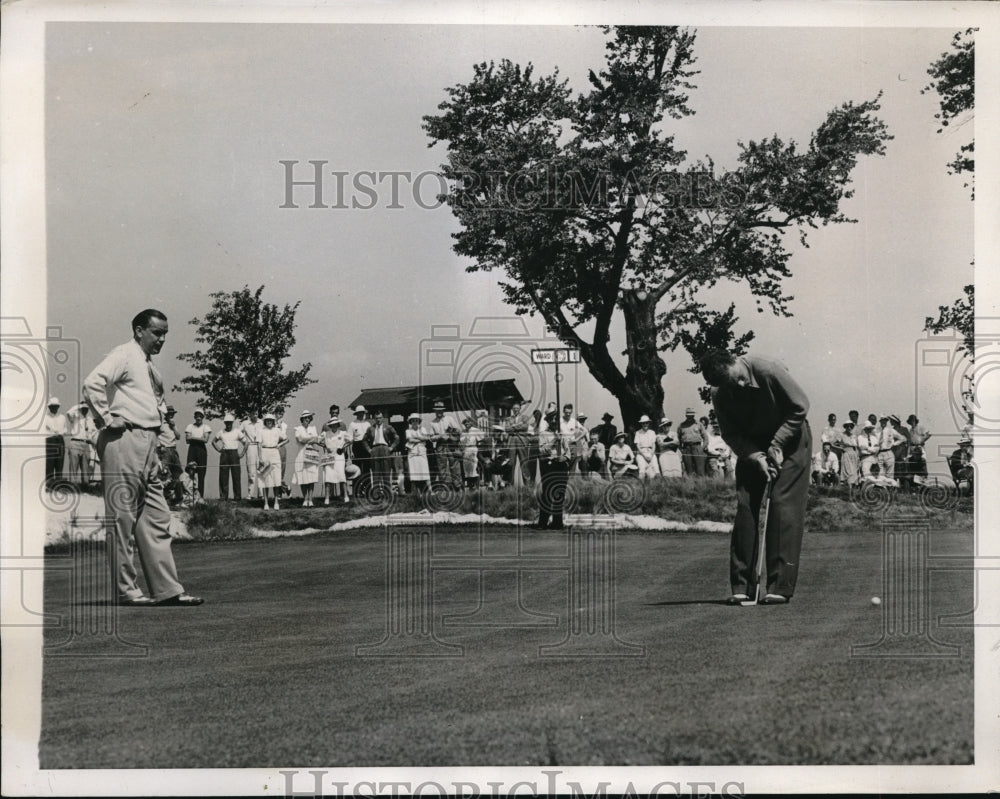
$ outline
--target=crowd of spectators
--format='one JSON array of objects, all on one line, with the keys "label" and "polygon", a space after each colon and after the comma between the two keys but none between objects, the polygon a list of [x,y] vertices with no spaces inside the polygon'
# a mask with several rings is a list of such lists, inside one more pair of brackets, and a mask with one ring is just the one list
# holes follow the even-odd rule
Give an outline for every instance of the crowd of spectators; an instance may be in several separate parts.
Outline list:
[{"label": "crowd of spectators", "polygon": [[[546,436],[552,436],[569,473],[588,480],[698,478],[733,479],[736,458],[722,438],[717,421],[687,408],[683,422],[640,416],[636,429],[620,432],[609,412],[594,427],[570,405],[531,410],[514,401],[507,413],[491,419],[486,410],[456,416],[438,401],[430,419],[415,413],[392,424],[382,411],[358,405],[341,418],[339,405],[331,405],[326,422],[316,427],[312,411],[304,410],[293,428],[284,420],[284,408],[239,420],[232,414],[223,415],[221,428],[213,428],[201,410],[194,410],[192,422],[178,432],[175,408],[168,406],[159,436],[159,453],[170,503],[188,507],[204,498],[210,446],[218,456],[218,493],[222,499],[254,498],[273,508],[297,485],[305,507],[349,501],[360,491],[423,492],[434,482],[450,487],[501,490],[514,483],[535,484],[540,474],[540,448]],[[855,487],[864,481],[912,490],[927,478],[925,446],[931,435],[912,413],[904,426],[896,414],[870,414],[862,424],[857,410],[841,426],[831,413],[811,465],[814,485]],[[64,479],[84,485],[101,480],[96,448],[97,430],[84,402],[61,414],[59,400],[52,396],[45,422],[47,480]],[[947,462],[956,485],[972,491],[972,440],[965,434]],[[182,461],[179,450],[182,438],[187,451]],[[289,446],[296,450],[289,470]]]},{"label": "crowd of spectators", "polygon": [[[872,483],[914,492],[928,477],[925,445],[932,435],[914,414],[908,415],[905,426],[897,414],[869,414],[864,422],[860,422],[860,411],[850,410],[847,421],[838,427],[836,414],[829,414],[826,425],[820,436],[821,449],[813,455],[812,476],[814,485],[827,486],[847,485],[852,492],[860,483]],[[959,447],[946,459],[953,481],[962,491],[972,492],[972,439],[964,432],[958,443]]]}]

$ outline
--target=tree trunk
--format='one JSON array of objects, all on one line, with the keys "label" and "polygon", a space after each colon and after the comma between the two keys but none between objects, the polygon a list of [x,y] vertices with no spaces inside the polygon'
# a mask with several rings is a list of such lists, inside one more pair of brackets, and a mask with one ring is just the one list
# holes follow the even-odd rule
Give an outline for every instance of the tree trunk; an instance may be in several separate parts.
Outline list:
[{"label": "tree trunk", "polygon": [[626,332],[626,346],[627,362],[624,391],[617,394],[619,401],[624,426],[629,429],[636,428],[639,416],[646,414],[652,418],[654,428],[663,415],[664,393],[662,384],[667,368],[657,349],[657,333],[655,321],[656,307],[655,297],[643,291],[629,289],[622,292],[622,303]]}]

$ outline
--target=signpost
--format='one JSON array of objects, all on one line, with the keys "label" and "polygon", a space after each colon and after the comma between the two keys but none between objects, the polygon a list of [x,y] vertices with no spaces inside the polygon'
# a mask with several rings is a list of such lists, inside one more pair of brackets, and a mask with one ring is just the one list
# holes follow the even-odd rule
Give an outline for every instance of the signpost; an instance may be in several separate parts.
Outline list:
[{"label": "signpost", "polygon": [[[556,402],[557,414],[561,413],[560,386],[561,378],[559,372],[559,363],[565,363],[579,364],[581,359],[579,349],[565,347],[567,348],[535,349],[531,351],[532,363],[541,365],[548,364],[555,364]],[[561,448],[562,439],[558,426],[556,432],[558,444]]]}]

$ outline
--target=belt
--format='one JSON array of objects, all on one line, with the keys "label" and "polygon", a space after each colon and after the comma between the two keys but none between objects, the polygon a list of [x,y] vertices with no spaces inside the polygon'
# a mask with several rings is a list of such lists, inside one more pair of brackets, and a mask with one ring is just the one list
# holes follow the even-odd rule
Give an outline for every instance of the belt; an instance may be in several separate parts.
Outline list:
[{"label": "belt", "polygon": [[130,431],[137,430],[155,432],[159,432],[161,428],[161,425],[151,426],[142,426],[134,424],[130,422],[124,422],[123,428]]},{"label": "belt", "polygon": [[82,438],[71,438],[71,441],[74,441],[86,443],[88,439]]},{"label": "belt", "polygon": [[887,452],[891,452],[894,451],[890,448],[886,448],[888,449],[881,449],[880,448],[879,453]]},{"label": "belt", "polygon": [[262,449],[277,449],[280,447],[274,446],[260,445],[261,450]]}]

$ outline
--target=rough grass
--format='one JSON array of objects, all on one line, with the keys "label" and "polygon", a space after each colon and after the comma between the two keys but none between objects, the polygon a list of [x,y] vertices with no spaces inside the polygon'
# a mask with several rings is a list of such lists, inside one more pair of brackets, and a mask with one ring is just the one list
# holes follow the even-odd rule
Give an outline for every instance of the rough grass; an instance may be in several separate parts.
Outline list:
[{"label": "rough grass", "polygon": [[[321,498],[313,508],[303,508],[301,498],[283,499],[281,510],[262,510],[260,501],[227,502],[213,499],[190,510],[186,522],[191,536],[198,540],[225,540],[251,537],[253,528],[280,531],[320,529],[362,517],[444,510],[462,514],[484,514],[492,517],[532,521],[537,517],[538,505],[535,488],[507,488],[503,490],[469,489],[461,492],[435,491],[423,496],[403,494],[369,499],[357,498],[346,506],[338,498],[325,507]],[[731,523],[736,503],[734,483],[716,480],[684,478],[665,481],[613,483],[570,480],[565,511],[571,514],[601,514],[610,512],[648,515],[683,523],[706,521]],[[831,489],[811,488],[807,507],[806,530],[819,532],[837,530],[879,530],[885,515],[918,517],[934,528],[973,531],[973,500],[968,497],[958,497],[947,492],[908,494],[868,490],[850,496],[846,487]]]}]

